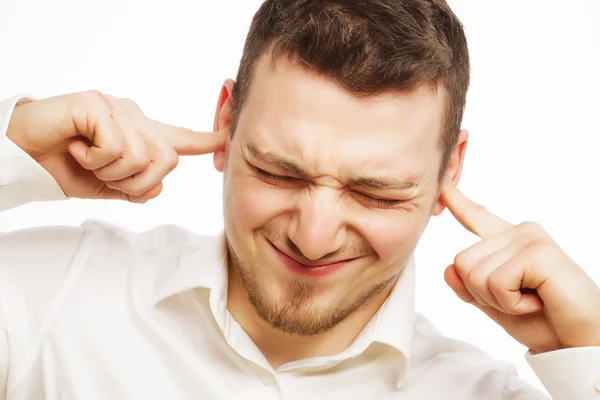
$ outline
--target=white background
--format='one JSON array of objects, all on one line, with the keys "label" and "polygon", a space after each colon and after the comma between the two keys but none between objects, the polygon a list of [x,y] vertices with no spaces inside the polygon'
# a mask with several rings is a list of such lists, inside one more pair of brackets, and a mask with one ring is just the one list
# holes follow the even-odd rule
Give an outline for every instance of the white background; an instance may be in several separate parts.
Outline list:
[{"label": "white background", "polygon": [[[469,196],[511,222],[538,221],[595,280],[600,283],[598,188],[600,129],[600,24],[600,0],[550,0],[454,0],[449,3],[466,27],[472,62],[472,82],[464,125],[472,133],[460,188]],[[227,0],[213,1],[175,0],[150,2],[146,0],[111,0],[93,1],[71,0],[0,0],[0,98],[26,91],[38,98],[91,89],[135,100],[151,118],[198,130],[211,130],[219,88],[225,78],[234,78],[249,23],[262,0]],[[136,230],[146,230],[158,224],[179,224],[201,233],[217,233],[221,228],[221,176],[212,167],[211,156],[184,159],[165,182],[165,190],[159,199],[142,206],[116,202],[78,201],[26,205],[0,214],[0,230],[5,231],[26,227],[53,224],[78,224],[89,218],[108,220]],[[418,248],[418,309],[431,319],[445,334],[474,343],[494,356],[516,364],[521,376],[542,388],[522,357],[526,350],[477,310],[460,302],[443,281],[443,270],[458,252],[477,241],[446,213],[431,222]]]}]

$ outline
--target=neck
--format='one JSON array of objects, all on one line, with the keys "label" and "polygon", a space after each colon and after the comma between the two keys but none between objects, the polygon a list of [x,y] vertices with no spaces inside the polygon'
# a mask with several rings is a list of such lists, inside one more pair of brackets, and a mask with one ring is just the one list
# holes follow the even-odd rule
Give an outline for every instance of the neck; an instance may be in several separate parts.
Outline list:
[{"label": "neck", "polygon": [[230,265],[228,269],[228,309],[233,318],[237,321],[261,351],[272,367],[275,369],[287,363],[304,359],[323,356],[332,356],[340,353],[347,349],[355,340],[385,301],[393,287],[395,280],[379,293],[368,300],[357,310],[333,328],[321,334],[313,336],[301,336],[284,332],[272,327],[260,317],[248,299],[248,295],[242,283],[236,268]]}]

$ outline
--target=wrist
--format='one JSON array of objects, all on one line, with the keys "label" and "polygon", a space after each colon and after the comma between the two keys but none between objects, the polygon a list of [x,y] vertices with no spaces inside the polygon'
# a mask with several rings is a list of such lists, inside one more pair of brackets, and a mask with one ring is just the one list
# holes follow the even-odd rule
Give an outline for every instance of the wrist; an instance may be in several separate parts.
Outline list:
[{"label": "wrist", "polygon": [[23,106],[34,101],[35,100],[31,98],[26,97],[19,100],[16,104],[12,112],[6,134],[6,137],[9,139],[30,156],[35,159],[36,157],[36,152],[27,145],[27,129],[26,124],[27,120]]}]

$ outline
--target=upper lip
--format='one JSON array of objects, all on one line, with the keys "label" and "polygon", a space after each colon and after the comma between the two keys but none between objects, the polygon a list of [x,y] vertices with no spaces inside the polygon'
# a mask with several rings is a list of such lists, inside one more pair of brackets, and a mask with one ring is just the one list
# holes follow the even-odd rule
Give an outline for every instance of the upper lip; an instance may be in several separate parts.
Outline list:
[{"label": "upper lip", "polygon": [[322,260],[321,262],[305,260],[300,260],[296,257],[281,249],[273,243],[269,241],[272,246],[277,250],[298,263],[308,267],[312,267],[314,268],[327,266],[344,262],[348,262],[356,259],[360,257],[336,260],[330,260],[323,262]]}]

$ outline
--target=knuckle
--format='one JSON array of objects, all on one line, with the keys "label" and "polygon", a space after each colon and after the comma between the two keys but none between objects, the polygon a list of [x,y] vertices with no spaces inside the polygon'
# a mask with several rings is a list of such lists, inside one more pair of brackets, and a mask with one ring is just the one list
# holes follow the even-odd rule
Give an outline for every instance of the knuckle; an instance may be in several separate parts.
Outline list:
[{"label": "knuckle", "polygon": [[145,200],[146,201],[153,199],[160,195],[162,191],[163,187],[162,182],[150,190],[144,193],[140,196],[140,198]]},{"label": "knuckle", "polygon": [[103,181],[106,186],[112,189],[115,189],[110,186],[110,185],[108,177],[106,172],[106,168],[102,168],[94,170],[92,172],[99,180]]},{"label": "knuckle", "polygon": [[142,196],[145,192],[144,190],[139,189],[132,192],[131,195],[135,197],[141,198]]},{"label": "knuckle", "polygon": [[193,142],[194,133],[191,129],[187,128],[185,128],[181,131],[184,133],[184,137],[186,138],[185,143],[185,151],[188,153],[193,153],[194,149],[194,140]]},{"label": "knuckle", "polygon": [[531,221],[527,221],[521,223],[516,226],[518,230],[526,234],[537,234],[544,231],[540,224],[536,222]]},{"label": "knuckle", "polygon": [[105,146],[105,151],[108,156],[113,159],[117,159],[122,157],[124,154],[124,148],[122,144],[116,143],[112,142],[114,143],[110,143]]},{"label": "knuckle", "polygon": [[[110,189],[119,191],[119,192],[121,196],[122,197],[126,195],[125,193],[121,191],[121,189],[117,183],[115,182],[104,182],[104,185]],[[99,179],[103,179],[101,178],[99,177]]]},{"label": "knuckle", "polygon": [[104,96],[107,100],[113,104],[117,102],[117,98],[114,96],[109,94],[105,94]]},{"label": "knuckle", "polygon": [[106,107],[111,107],[110,102],[108,96],[97,90],[87,90],[89,91],[82,92],[81,95],[84,101],[88,103],[93,105],[100,104]]},{"label": "knuckle", "polygon": [[488,211],[487,207],[479,203],[476,203],[474,208],[476,212],[483,212],[487,213]]},{"label": "knuckle", "polygon": [[129,187],[128,187],[126,191],[129,195],[133,196],[138,197],[142,196],[145,192],[144,188],[139,185],[133,185]]},{"label": "knuckle", "polygon": [[528,243],[526,246],[526,250],[532,258],[536,258],[544,256],[549,250],[553,248],[552,242],[545,238],[536,238]]},{"label": "knuckle", "polygon": [[141,110],[137,103],[134,101],[128,98],[123,98],[118,100],[119,104],[126,109],[129,110],[141,111]]},{"label": "knuckle", "polygon": [[484,276],[482,274],[478,269],[473,269],[467,276],[467,282],[470,286],[474,288],[479,289],[485,286],[486,280]]},{"label": "knuckle", "polygon": [[473,266],[474,262],[474,258],[468,250],[464,250],[457,254],[454,259],[454,263],[456,267],[462,270],[469,269]]},{"label": "knuckle", "polygon": [[522,315],[522,312],[519,312],[517,305],[517,303],[509,302],[505,302],[505,304],[503,304],[503,308],[507,315],[515,316]]},{"label": "knuckle", "polygon": [[470,298],[464,300],[465,302],[474,306],[476,306],[480,305],[480,302],[475,297],[471,295]]},{"label": "knuckle", "polygon": [[110,103],[103,93],[97,90],[90,90],[76,93],[71,97],[71,111],[74,116],[85,116],[91,112],[94,114],[96,110],[111,110],[111,106]]},{"label": "knuckle", "polygon": [[488,210],[485,206],[481,205],[483,204],[475,203],[472,208],[471,206],[468,211],[462,211],[461,210],[460,215],[463,220],[473,220],[478,219],[480,215],[484,215],[490,212]]},{"label": "knuckle", "polygon": [[494,293],[499,293],[502,289],[503,283],[499,273],[496,273],[497,270],[490,274],[487,280],[487,287]]},{"label": "knuckle", "polygon": [[523,315],[523,312],[520,312],[516,306],[510,305],[504,308],[505,310],[507,315],[516,316]]},{"label": "knuckle", "polygon": [[106,100],[104,94],[97,90],[88,90],[83,92],[82,91],[81,95],[94,100],[102,100],[102,101]]},{"label": "knuckle", "polygon": [[146,202],[147,202],[157,197],[158,196],[158,192],[157,194],[152,193],[148,194],[146,193],[144,193],[136,197],[141,201]]},{"label": "knuckle", "polygon": [[173,170],[178,166],[179,162],[179,157],[177,153],[173,151],[169,151],[165,156],[165,164],[169,172]]},{"label": "knuckle", "polygon": [[149,167],[151,161],[146,155],[140,154],[135,154],[130,157],[130,159],[128,162],[131,166],[134,169],[138,171],[144,170]]},{"label": "knuckle", "polygon": [[138,197],[144,194],[148,189],[141,180],[138,175],[133,175],[125,181],[127,181],[126,190],[129,195]]},{"label": "knuckle", "polygon": [[475,203],[473,209],[473,214],[477,215],[490,213],[489,212],[488,208],[481,204],[477,203]]}]

